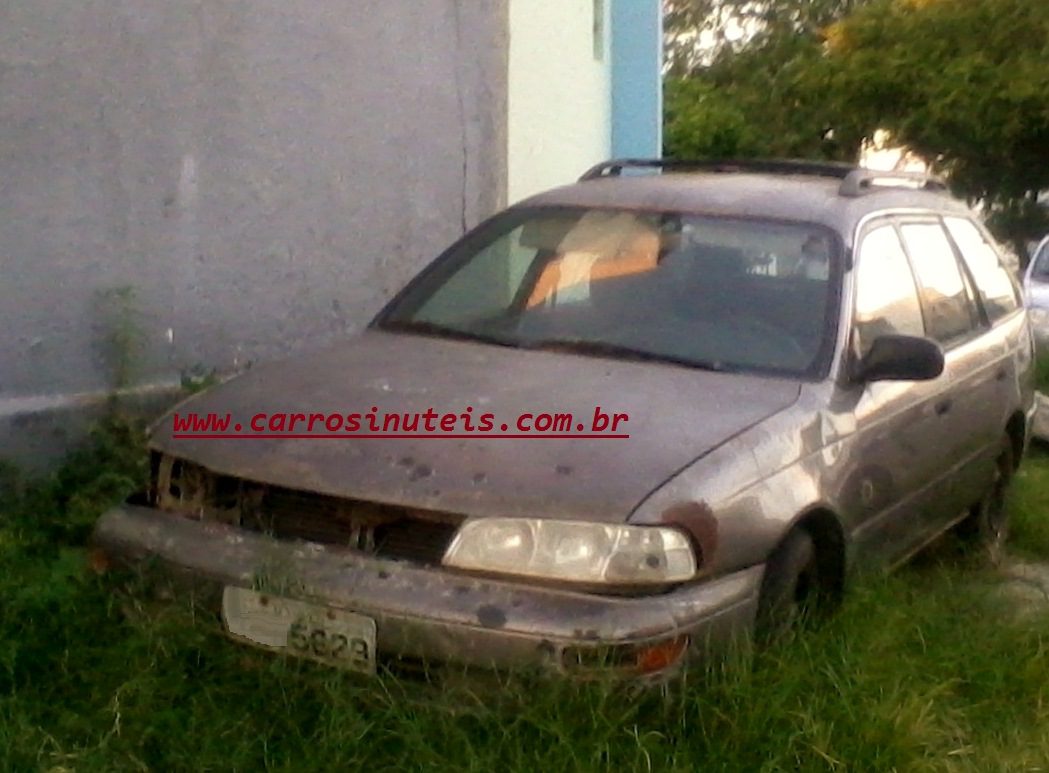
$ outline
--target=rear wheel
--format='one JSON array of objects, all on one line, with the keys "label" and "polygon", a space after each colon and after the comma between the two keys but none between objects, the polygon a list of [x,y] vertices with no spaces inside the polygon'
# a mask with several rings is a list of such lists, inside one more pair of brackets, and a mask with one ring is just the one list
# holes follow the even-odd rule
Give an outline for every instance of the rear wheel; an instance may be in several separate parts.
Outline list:
[{"label": "rear wheel", "polygon": [[759,644],[766,644],[783,637],[798,628],[816,612],[821,602],[826,596],[815,544],[807,531],[802,528],[796,528],[780,543],[767,562],[760,593],[756,624],[756,638]]},{"label": "rear wheel", "polygon": [[995,467],[994,477],[984,497],[970,509],[970,514],[957,525],[957,533],[973,552],[978,552],[996,566],[1001,560],[1009,529],[1009,515],[1006,505],[1006,495],[1014,470],[1013,445],[1007,434],[1003,437]]}]

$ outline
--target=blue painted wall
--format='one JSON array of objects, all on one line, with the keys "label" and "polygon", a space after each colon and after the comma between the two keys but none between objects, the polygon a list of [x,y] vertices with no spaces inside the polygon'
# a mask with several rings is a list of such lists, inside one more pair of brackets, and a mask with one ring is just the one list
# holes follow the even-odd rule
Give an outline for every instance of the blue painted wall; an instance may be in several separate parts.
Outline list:
[{"label": "blue painted wall", "polygon": [[658,157],[662,155],[662,0],[612,0],[611,9],[612,99],[612,155],[616,157]]}]

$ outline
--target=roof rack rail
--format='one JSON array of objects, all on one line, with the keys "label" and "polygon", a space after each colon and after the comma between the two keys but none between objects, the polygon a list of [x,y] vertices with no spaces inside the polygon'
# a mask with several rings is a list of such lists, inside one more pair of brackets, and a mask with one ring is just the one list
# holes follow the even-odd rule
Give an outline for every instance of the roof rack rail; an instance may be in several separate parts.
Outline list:
[{"label": "roof rack rail", "polygon": [[945,192],[949,190],[947,183],[941,178],[926,173],[895,171],[883,171],[861,168],[850,172],[845,178],[839,188],[839,196],[856,197],[879,189],[901,187],[938,192]]},{"label": "roof rack rail", "polygon": [[822,176],[843,179],[858,169],[854,164],[803,160],[757,159],[699,159],[695,160],[673,159],[652,159],[622,158],[602,162],[587,170],[580,178],[580,182],[613,176],[620,176],[625,169],[651,169],[671,171],[705,171],[719,173],[752,172],[773,174]]},{"label": "roof rack rail", "polygon": [[881,189],[902,187],[935,192],[945,192],[949,190],[945,181],[938,177],[923,173],[896,171],[882,171],[857,167],[850,163],[801,160],[760,159],[700,159],[694,160],[621,158],[602,162],[589,169],[579,178],[581,182],[603,178],[621,176],[624,170],[699,171],[718,173],[752,172],[765,174],[804,175],[827,177],[842,180],[837,194],[847,197],[856,197]]}]

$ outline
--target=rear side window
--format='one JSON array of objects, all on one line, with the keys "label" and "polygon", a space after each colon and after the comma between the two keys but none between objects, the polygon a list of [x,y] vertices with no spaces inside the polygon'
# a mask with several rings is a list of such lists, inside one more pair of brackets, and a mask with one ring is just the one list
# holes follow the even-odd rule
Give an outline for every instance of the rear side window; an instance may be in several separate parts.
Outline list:
[{"label": "rear side window", "polygon": [[975,282],[984,307],[991,322],[998,320],[1019,308],[1019,300],[1015,286],[1006,269],[1002,266],[997,253],[974,223],[964,218],[946,217],[944,221],[968,268]]},{"label": "rear side window", "polygon": [[904,242],[919,282],[921,299],[926,322],[926,334],[946,347],[967,337],[976,325],[975,309],[952,246],[942,227],[937,223],[905,223],[901,227]]},{"label": "rear side window", "polygon": [[858,255],[856,274],[856,304],[854,328],[860,356],[866,355],[877,336],[892,334],[921,336],[925,334],[922,313],[917,290],[906,255],[893,226],[888,224],[873,228],[863,240]]}]

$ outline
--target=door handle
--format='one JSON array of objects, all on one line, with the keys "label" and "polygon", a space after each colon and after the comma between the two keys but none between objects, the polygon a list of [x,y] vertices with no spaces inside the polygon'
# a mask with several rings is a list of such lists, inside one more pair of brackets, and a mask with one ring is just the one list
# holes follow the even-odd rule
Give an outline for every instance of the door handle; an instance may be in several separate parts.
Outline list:
[{"label": "door handle", "polygon": [[935,403],[935,411],[938,416],[943,416],[949,412],[953,404],[953,400],[949,399],[945,399]]}]

